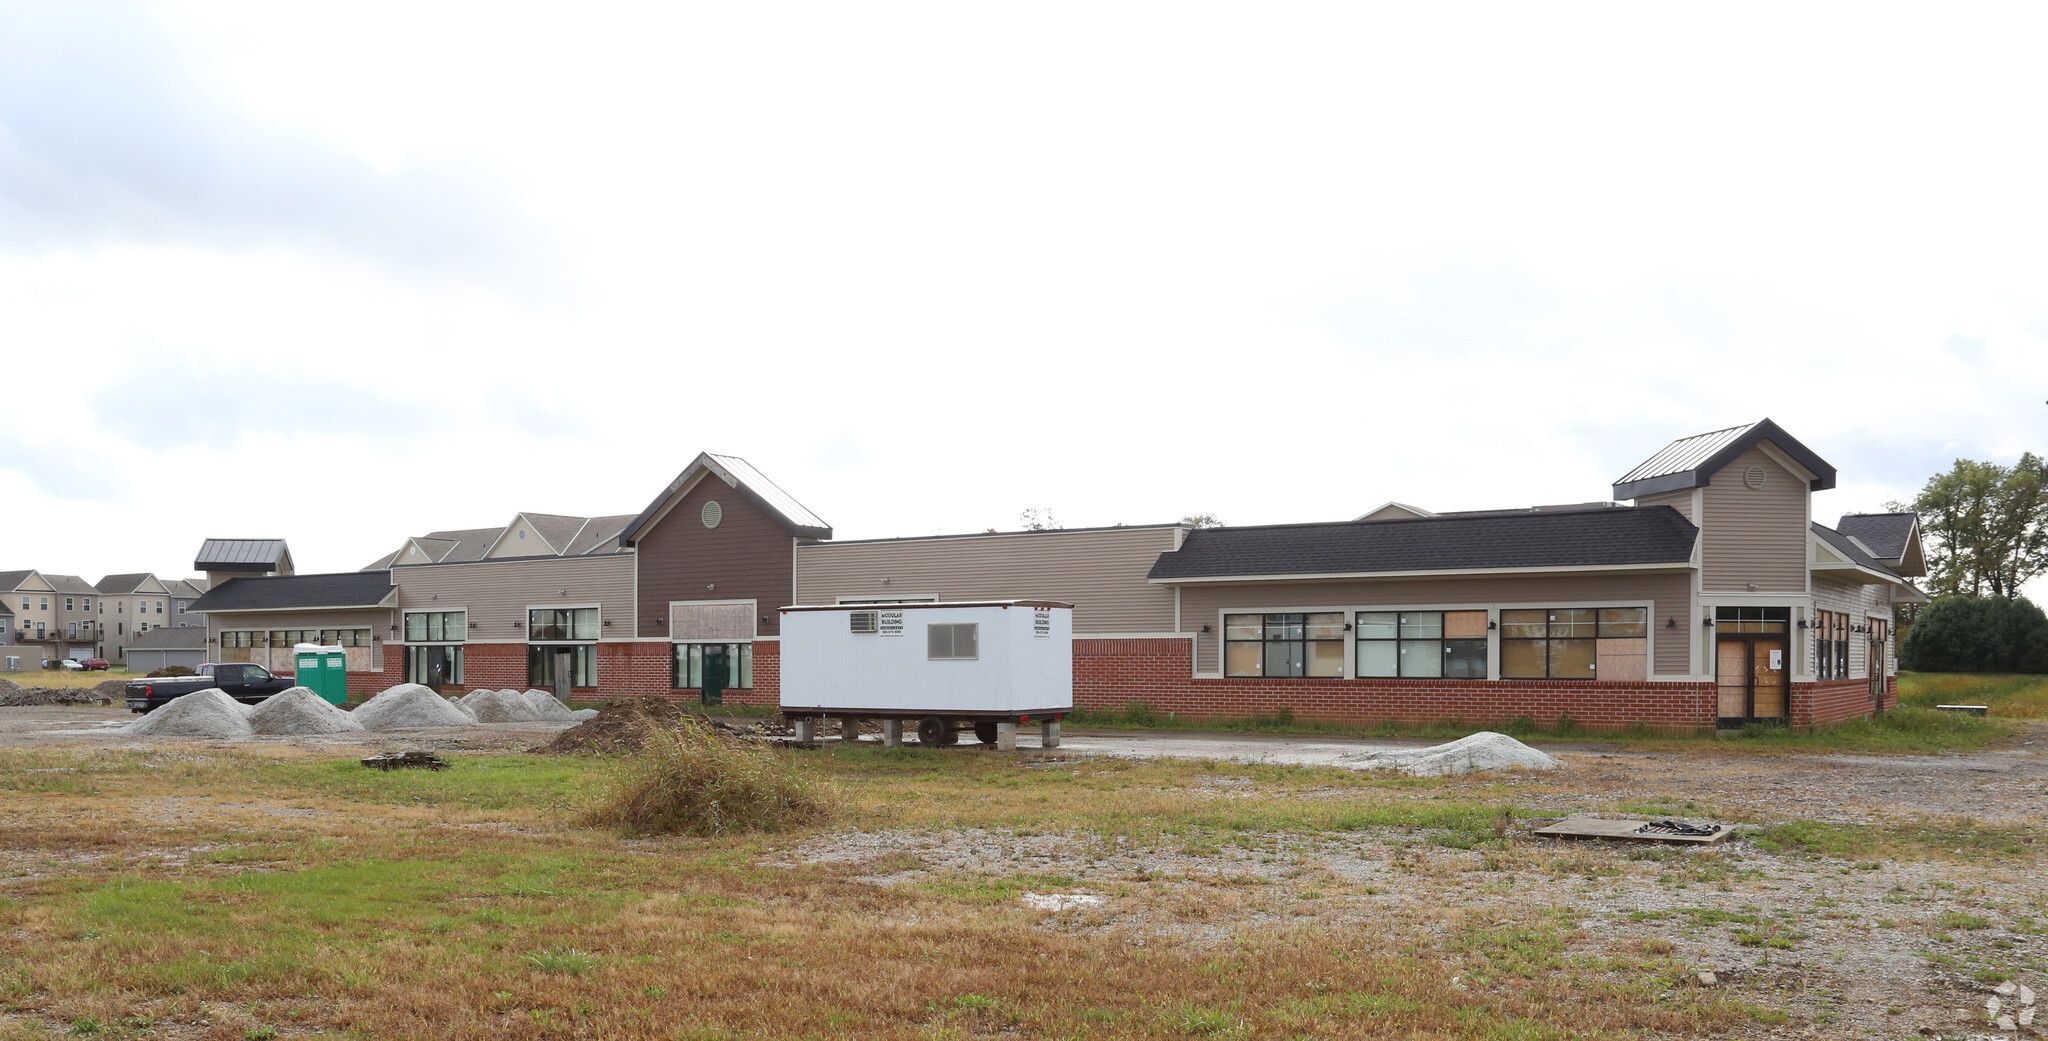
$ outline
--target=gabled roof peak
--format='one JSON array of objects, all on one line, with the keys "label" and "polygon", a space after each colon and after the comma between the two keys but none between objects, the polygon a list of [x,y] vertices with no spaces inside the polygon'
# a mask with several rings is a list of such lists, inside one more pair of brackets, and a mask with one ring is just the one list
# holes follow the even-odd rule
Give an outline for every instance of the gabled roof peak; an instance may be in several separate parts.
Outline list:
[{"label": "gabled roof peak", "polygon": [[1824,490],[1835,486],[1836,469],[1768,418],[1756,422],[1678,438],[1613,483],[1613,497],[1619,500],[1630,500],[1658,493],[1705,486],[1718,471],[1752,448],[1767,441],[1785,457],[1813,475],[1808,490]]},{"label": "gabled roof peak", "polygon": [[630,545],[637,541],[674,497],[692,485],[701,474],[708,473],[739,492],[774,518],[793,536],[829,540],[833,534],[830,525],[805,507],[742,457],[704,452],[698,455],[618,536],[620,545]]}]

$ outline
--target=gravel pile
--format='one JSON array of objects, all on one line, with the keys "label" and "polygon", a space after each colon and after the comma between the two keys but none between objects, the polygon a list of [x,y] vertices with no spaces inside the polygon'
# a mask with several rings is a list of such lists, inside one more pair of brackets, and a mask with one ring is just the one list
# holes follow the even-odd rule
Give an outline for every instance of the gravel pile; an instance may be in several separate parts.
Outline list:
[{"label": "gravel pile", "polygon": [[121,729],[120,733],[135,735],[188,737],[221,740],[238,740],[252,738],[256,733],[248,717],[250,710],[217,687],[178,697]]},{"label": "gravel pile", "polygon": [[464,726],[476,723],[476,718],[459,706],[424,685],[408,683],[393,687],[375,696],[353,711],[352,715],[365,729],[374,731],[412,728]]},{"label": "gravel pile", "polygon": [[342,733],[364,730],[364,724],[353,715],[330,703],[309,688],[295,686],[272,696],[250,709],[247,717],[255,733],[261,735],[310,735]]},{"label": "gravel pile", "polygon": [[1475,771],[1520,769],[1535,770],[1555,770],[1559,764],[1552,757],[1507,735],[1491,732],[1479,732],[1446,744],[1423,748],[1374,752],[1346,757],[1346,764],[1373,769],[1397,769],[1417,777],[1458,776]]},{"label": "gravel pile", "polygon": [[511,723],[540,721],[543,717],[523,693],[507,690],[478,689],[460,699],[460,707],[481,723]]},{"label": "gravel pile", "polygon": [[88,690],[77,688],[23,687],[10,683],[0,687],[0,707],[88,705],[96,704],[101,700],[99,695]]},{"label": "gravel pile", "polygon": [[4,692],[21,689],[19,685],[4,677],[0,677],[0,692]]},{"label": "gravel pile", "polygon": [[[550,692],[537,689],[528,689],[522,695],[536,712],[541,720],[550,721],[581,721],[591,719],[598,715],[598,709],[571,710]],[[507,690],[505,694],[514,694],[515,692]]]}]

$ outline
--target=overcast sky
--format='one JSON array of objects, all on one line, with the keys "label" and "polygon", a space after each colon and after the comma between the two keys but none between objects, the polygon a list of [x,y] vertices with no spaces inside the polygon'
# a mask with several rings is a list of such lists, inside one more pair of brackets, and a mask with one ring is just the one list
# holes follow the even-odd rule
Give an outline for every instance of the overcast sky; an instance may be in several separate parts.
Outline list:
[{"label": "overcast sky", "polygon": [[1816,517],[1881,509],[1960,456],[2008,461],[2048,447],[2048,64],[2038,60],[2044,9],[1665,5],[882,4],[552,5],[64,5],[0,3],[0,543],[0,569],[184,575],[203,537],[285,537],[302,572],[356,569],[425,530],[500,525],[517,512],[637,513],[700,449],[745,456],[849,538],[1010,528],[1034,505],[1072,526],[1163,521],[1210,511],[1235,524],[1350,518],[1391,498],[1440,510],[1590,500],[1671,438],[1770,416],[1840,469],[1840,488],[1816,497]]}]

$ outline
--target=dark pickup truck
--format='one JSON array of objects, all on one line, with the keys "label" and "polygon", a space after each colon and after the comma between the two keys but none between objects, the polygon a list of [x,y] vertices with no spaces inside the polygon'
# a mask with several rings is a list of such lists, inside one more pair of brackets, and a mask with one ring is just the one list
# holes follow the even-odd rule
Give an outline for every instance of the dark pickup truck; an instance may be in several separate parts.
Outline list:
[{"label": "dark pickup truck", "polygon": [[293,680],[272,675],[262,666],[243,663],[210,663],[199,666],[197,675],[186,677],[159,677],[134,680],[126,686],[126,705],[132,712],[147,713],[182,695],[217,687],[239,702],[254,704],[293,686]]}]

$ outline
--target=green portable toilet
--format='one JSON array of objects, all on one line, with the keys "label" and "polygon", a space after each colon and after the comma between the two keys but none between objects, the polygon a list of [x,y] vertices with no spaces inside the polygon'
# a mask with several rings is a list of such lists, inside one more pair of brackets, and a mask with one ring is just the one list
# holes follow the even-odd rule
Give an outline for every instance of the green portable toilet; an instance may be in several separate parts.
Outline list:
[{"label": "green portable toilet", "polygon": [[296,646],[295,651],[297,667],[296,684],[310,689],[332,704],[341,705],[348,701],[345,650],[340,647],[326,647],[303,643]]}]

